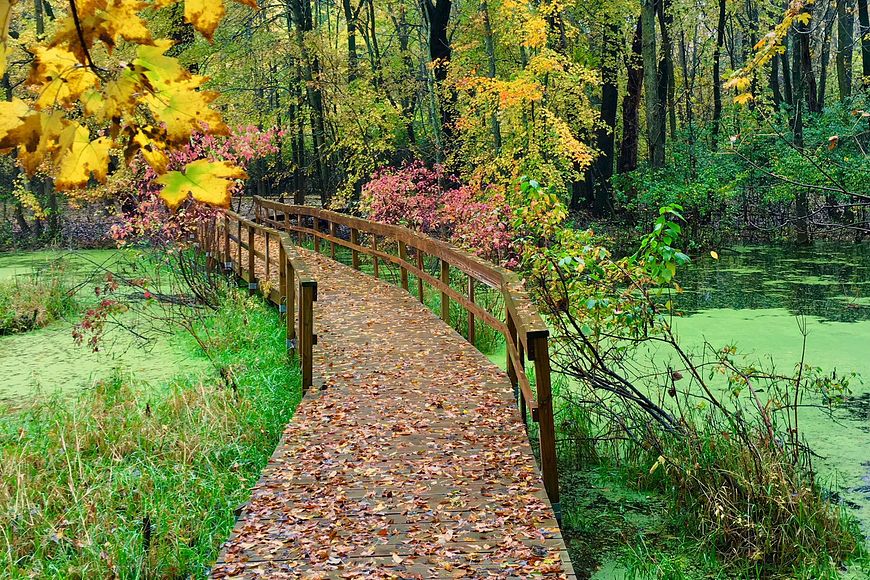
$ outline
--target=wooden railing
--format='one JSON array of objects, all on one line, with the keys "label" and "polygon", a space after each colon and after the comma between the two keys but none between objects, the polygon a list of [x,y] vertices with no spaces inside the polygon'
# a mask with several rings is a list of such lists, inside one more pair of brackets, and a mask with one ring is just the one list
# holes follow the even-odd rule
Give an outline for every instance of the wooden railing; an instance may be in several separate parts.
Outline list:
[{"label": "wooden railing", "polygon": [[[548,338],[549,332],[537,309],[528,296],[519,277],[514,273],[446,243],[402,227],[374,222],[318,208],[279,203],[254,197],[256,222],[312,239],[314,250],[320,252],[323,244],[329,244],[329,255],[336,258],[336,247],[348,248],[351,253],[350,263],[353,268],[361,269],[360,255],[371,257],[372,274],[379,279],[382,265],[392,264],[399,269],[398,283],[409,293],[409,274],[416,278],[416,295],[424,301],[424,283],[440,294],[440,315],[450,325],[450,302],[455,302],[468,314],[467,340],[475,344],[475,321],[480,321],[504,336],[506,347],[506,370],[517,395],[524,421],[528,412],[538,425],[541,469],[546,491],[559,517],[559,494]],[[504,321],[475,302],[476,289],[481,284],[500,294],[504,303]],[[451,269],[464,273],[465,291],[461,292],[451,286]],[[534,364],[535,387],[533,392],[525,366],[526,355]],[[437,259],[437,276],[429,272],[425,266],[426,258]],[[388,246],[398,249],[395,254],[386,251]]]},{"label": "wooden railing", "polygon": [[[287,233],[247,219],[232,211],[225,211],[212,222],[203,225],[199,234],[201,248],[205,249],[207,258],[212,266],[219,266],[246,282],[251,293],[259,291],[285,315],[286,325],[286,344],[289,353],[299,355],[303,392],[313,385],[313,347],[317,340],[314,331],[314,303],[317,299],[317,281],[309,274],[292,241]],[[273,284],[273,273],[277,273],[277,284]]]}]

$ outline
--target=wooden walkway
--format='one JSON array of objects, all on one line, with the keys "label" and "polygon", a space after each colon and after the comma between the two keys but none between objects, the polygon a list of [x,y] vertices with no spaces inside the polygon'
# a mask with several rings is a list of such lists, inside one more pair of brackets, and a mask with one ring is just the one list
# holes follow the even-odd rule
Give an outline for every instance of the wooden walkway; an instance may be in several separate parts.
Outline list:
[{"label": "wooden walkway", "polygon": [[[307,341],[313,382],[262,475],[211,573],[216,578],[575,578],[519,412],[511,378],[405,290],[376,279],[315,252],[289,248],[287,236],[254,231],[261,227],[237,217],[239,228],[235,237],[229,224],[206,245],[228,265],[228,256],[243,279],[271,280],[263,289],[274,303],[289,303],[288,334]],[[316,309],[298,299],[312,278],[317,284]],[[292,323],[296,306],[315,315],[296,332]],[[516,345],[512,361],[523,362],[522,345]],[[287,264],[278,274],[274,259],[278,254]],[[316,328],[317,344],[311,356],[311,327]],[[267,275],[265,262],[274,264]]]}]

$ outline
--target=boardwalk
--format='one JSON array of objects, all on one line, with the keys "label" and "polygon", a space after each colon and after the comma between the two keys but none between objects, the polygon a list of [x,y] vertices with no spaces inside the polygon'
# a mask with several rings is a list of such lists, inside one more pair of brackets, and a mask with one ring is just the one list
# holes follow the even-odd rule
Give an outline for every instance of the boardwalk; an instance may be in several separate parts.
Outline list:
[{"label": "boardwalk", "polygon": [[315,385],[302,401],[213,570],[213,577],[316,578],[574,578],[506,374],[406,292],[321,256],[306,252],[303,257],[319,285],[316,316]]}]

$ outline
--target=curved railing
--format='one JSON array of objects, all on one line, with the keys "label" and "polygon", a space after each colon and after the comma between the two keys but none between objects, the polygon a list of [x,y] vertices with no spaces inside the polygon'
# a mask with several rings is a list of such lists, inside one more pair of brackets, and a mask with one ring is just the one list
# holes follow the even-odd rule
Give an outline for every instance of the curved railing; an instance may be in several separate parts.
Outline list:
[{"label": "curved railing", "polygon": [[[556,448],[551,386],[548,329],[535,306],[528,296],[518,275],[444,242],[400,226],[378,223],[315,207],[284,204],[255,197],[254,206],[257,224],[265,224],[294,234],[297,240],[310,237],[315,251],[320,252],[323,243],[328,243],[330,256],[335,259],[337,246],[351,251],[350,266],[361,270],[361,255],[370,257],[373,277],[380,278],[381,265],[391,265],[399,269],[398,282],[403,289],[410,292],[409,275],[415,277],[417,298],[424,301],[424,283],[440,294],[441,318],[450,325],[450,303],[455,301],[467,314],[468,325],[466,339],[475,344],[475,321],[480,321],[504,336],[506,348],[506,370],[517,394],[524,419],[527,411],[538,425],[540,448],[541,471],[546,490],[558,516],[559,496],[556,461]],[[476,302],[476,290],[481,284],[502,296],[504,307],[504,321]],[[464,293],[451,286],[451,271],[458,271],[465,276]],[[525,356],[534,364],[534,392],[526,371]],[[427,260],[432,267],[437,260],[436,273],[430,273],[426,266]],[[394,255],[387,248],[397,248]]]},{"label": "curved railing", "polygon": [[210,222],[202,224],[198,233],[200,249],[204,250],[210,267],[222,266],[225,271],[232,272],[247,284],[251,293],[262,292],[265,298],[277,306],[286,316],[286,343],[288,352],[298,354],[300,362],[303,392],[313,384],[313,345],[317,343],[314,331],[314,303],[317,299],[317,282],[309,273],[288,234],[245,218],[237,213],[227,210]]}]

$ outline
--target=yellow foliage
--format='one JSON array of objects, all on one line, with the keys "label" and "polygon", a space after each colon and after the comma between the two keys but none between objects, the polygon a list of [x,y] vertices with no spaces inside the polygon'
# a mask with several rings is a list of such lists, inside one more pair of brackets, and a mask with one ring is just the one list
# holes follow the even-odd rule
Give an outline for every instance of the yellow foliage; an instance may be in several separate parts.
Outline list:
[{"label": "yellow foliage", "polygon": [[233,179],[242,179],[246,177],[246,173],[239,168],[227,162],[216,162],[202,159],[187,164],[183,172],[175,171],[168,172],[157,179],[156,183],[164,186],[161,192],[161,196],[170,208],[175,209],[189,196],[196,200],[207,204],[219,206],[228,206],[230,199],[230,189],[234,184]]},{"label": "yellow foliage", "polygon": [[[166,52],[174,43],[169,39],[153,39],[145,15],[150,11],[175,4],[181,0],[76,0],[77,23],[72,15],[57,15],[48,38],[18,37],[18,47],[34,55],[27,82],[35,97],[29,102],[17,99],[0,105],[0,152],[17,151],[18,163],[29,176],[39,170],[52,172],[58,190],[84,188],[92,178],[104,183],[107,177],[110,149],[123,149],[128,162],[138,152],[159,175],[167,171],[167,148],[187,142],[193,131],[227,132],[227,128],[218,112],[210,107],[217,94],[200,89],[207,79],[191,73]],[[244,173],[228,164],[189,165],[186,171],[167,180],[165,196],[174,207],[188,194],[201,201],[221,205],[228,203],[228,183]],[[227,11],[223,0],[184,0],[185,18],[209,40]],[[5,72],[8,47],[8,32],[14,0],[0,0],[0,73]],[[121,40],[131,44],[136,54],[131,63],[112,61],[108,56]],[[77,120],[82,112],[104,130],[101,136],[91,140],[91,130],[66,115],[68,110]],[[255,8],[257,0],[234,0]]]}]

